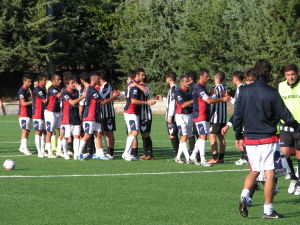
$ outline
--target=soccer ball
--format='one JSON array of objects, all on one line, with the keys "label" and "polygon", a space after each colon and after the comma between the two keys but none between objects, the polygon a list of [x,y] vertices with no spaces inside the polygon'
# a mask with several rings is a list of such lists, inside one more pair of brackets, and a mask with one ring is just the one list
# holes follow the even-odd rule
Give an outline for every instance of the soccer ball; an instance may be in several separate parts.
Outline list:
[{"label": "soccer ball", "polygon": [[13,170],[15,167],[15,162],[13,160],[9,159],[7,159],[4,163],[3,165],[5,170]]}]

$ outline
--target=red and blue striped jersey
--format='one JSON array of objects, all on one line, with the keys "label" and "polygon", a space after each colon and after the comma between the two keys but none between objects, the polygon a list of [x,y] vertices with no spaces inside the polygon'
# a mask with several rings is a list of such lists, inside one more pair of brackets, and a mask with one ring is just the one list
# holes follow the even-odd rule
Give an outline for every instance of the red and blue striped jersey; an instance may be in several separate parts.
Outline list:
[{"label": "red and blue striped jersey", "polygon": [[83,116],[83,121],[92,121],[101,122],[101,118],[100,105],[99,105],[102,100],[103,100],[94,86],[90,85],[89,86],[86,92],[85,105]]},{"label": "red and blue striped jersey", "polygon": [[56,97],[60,91],[60,89],[59,88],[54,86],[55,85],[51,85],[48,89],[47,100],[47,104],[46,109],[47,111],[56,112],[60,112],[60,99]]},{"label": "red and blue striped jersey", "polygon": [[79,98],[79,96],[78,92],[75,91],[71,92],[67,90],[66,90],[62,92],[62,112],[63,112],[62,116],[62,120],[61,124],[65,124],[80,125],[79,109],[79,105],[78,104],[74,105],[74,106],[69,103],[69,99],[74,100]]},{"label": "red and blue striped jersey", "polygon": [[19,108],[18,117],[32,117],[32,105],[24,106],[21,103],[21,99],[25,99],[25,102],[28,102],[31,95],[30,90],[22,86],[19,90],[17,96],[18,94]]},{"label": "red and blue striped jersey", "polygon": [[193,121],[196,122],[205,121],[209,122],[210,120],[210,105],[206,103],[206,101],[209,97],[208,93],[205,86],[199,82],[195,85],[193,95]]},{"label": "red and blue striped jersey", "polygon": [[36,119],[40,119],[44,120],[44,111],[46,107],[46,104],[41,101],[46,98],[46,92],[45,87],[38,85],[33,91],[33,113],[32,118]]},{"label": "red and blue striped jersey", "polygon": [[187,106],[189,107],[182,108],[182,105],[186,102],[193,100],[192,94],[189,89],[184,89],[181,87],[175,91],[175,95],[176,109],[175,113],[178,114],[191,114],[193,111],[193,105]]},{"label": "red and blue striped jersey", "polygon": [[129,97],[128,95],[127,98],[126,104],[124,108],[124,113],[139,115],[140,115],[140,105],[132,104],[131,99],[134,99],[141,100],[141,90],[135,86],[136,87],[129,88],[129,85],[134,82],[138,83],[134,80],[132,80],[128,85],[126,91],[127,89],[129,93]]}]

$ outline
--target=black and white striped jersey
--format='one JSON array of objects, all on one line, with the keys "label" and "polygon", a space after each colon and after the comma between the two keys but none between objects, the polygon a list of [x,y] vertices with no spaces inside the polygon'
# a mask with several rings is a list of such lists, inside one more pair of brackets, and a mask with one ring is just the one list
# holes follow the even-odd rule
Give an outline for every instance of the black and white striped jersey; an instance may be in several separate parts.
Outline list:
[{"label": "black and white striped jersey", "polygon": [[[105,105],[101,105],[101,114],[102,118],[108,118],[115,117],[114,106],[114,101],[111,101]],[[100,87],[99,92],[99,93],[103,100],[110,99],[108,98],[112,97],[112,88],[110,84],[106,82]]]},{"label": "black and white striped jersey", "polygon": [[[227,103],[219,102],[220,103],[211,104],[210,107],[211,118],[210,123],[214,124],[223,123],[225,124],[227,121]],[[225,91],[228,89],[222,84],[217,84],[213,86],[212,89],[214,88],[216,92],[215,93],[215,94],[211,96],[212,99],[216,99],[224,97],[221,92],[221,91]]]},{"label": "black and white striped jersey", "polygon": [[[151,107],[148,105],[141,105],[140,119],[141,121],[148,120],[152,120],[152,114]],[[148,93],[142,92],[141,95],[141,100],[144,101],[148,101],[150,99],[150,95],[151,95],[149,87],[147,85],[143,85],[148,91]]]},{"label": "black and white striped jersey", "polygon": [[169,117],[173,117],[173,122],[175,122],[175,114],[176,108],[175,95],[175,91],[180,88],[175,84],[175,85],[171,86],[167,96],[168,97],[163,99],[166,104],[166,115],[165,119],[167,122]]}]

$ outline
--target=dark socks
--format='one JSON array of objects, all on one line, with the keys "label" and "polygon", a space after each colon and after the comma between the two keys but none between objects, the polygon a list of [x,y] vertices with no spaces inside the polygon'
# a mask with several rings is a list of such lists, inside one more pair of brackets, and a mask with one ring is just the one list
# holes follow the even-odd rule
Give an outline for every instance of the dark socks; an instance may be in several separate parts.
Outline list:
[{"label": "dark socks", "polygon": [[173,148],[174,153],[174,157],[176,157],[178,153],[179,144],[179,140],[177,135],[176,137],[171,139],[171,141]]},{"label": "dark socks", "polygon": [[89,154],[93,155],[95,153],[95,149],[94,136],[92,135],[87,141],[86,143],[88,144],[86,145],[89,149]]},{"label": "dark socks", "polygon": [[249,194],[249,198],[252,198],[255,192],[257,185],[257,183],[255,183],[251,189]]},{"label": "dark socks", "polygon": [[147,156],[152,157],[153,157],[152,142],[151,137],[150,136],[145,139],[146,140],[147,152]]},{"label": "dark socks", "polygon": [[74,153],[73,148],[73,142],[68,142],[68,150]]},{"label": "dark socks", "polygon": [[218,158],[218,154],[216,153],[217,154],[212,154],[214,160],[217,160]]},{"label": "dark socks", "polygon": [[146,140],[147,139],[143,138],[143,148],[144,152],[143,155],[146,156],[147,156],[147,151],[148,151],[147,147]]},{"label": "dark socks", "polygon": [[245,151],[241,151],[241,159],[245,159]]},{"label": "dark socks", "polygon": [[225,159],[224,158],[225,153],[224,155],[224,153],[220,153],[219,156],[219,160]]},{"label": "dark socks", "polygon": [[138,148],[132,148],[131,153],[131,155],[135,156],[136,158],[138,154]]},{"label": "dark socks", "polygon": [[193,136],[191,137],[189,137],[189,145],[191,153],[193,152],[195,144],[195,137]]},{"label": "dark socks", "polygon": [[295,173],[292,161],[290,158],[287,158],[288,163],[291,171],[290,176],[291,174],[291,180],[297,180],[297,176],[296,178]]}]

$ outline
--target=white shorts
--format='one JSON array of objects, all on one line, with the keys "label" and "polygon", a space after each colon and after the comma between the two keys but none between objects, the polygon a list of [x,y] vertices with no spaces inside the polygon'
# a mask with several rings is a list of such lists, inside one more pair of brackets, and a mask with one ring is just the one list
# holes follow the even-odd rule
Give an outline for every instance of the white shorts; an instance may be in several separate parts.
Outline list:
[{"label": "white shorts", "polygon": [[175,114],[176,124],[177,124],[178,132],[180,135],[181,136],[188,135],[186,136],[191,137],[193,133],[193,115],[191,114]]},{"label": "white shorts", "polygon": [[32,129],[32,118],[26,117],[20,117],[19,120],[19,122],[21,129],[30,130]]},{"label": "white shorts", "polygon": [[124,117],[126,124],[127,127],[127,131],[130,132],[135,130],[139,130],[140,125],[139,122],[139,116],[138,116],[134,114],[132,114],[124,113]]},{"label": "white shorts", "polygon": [[78,125],[65,124],[61,126],[63,134],[64,137],[67,138],[71,137],[71,135],[80,136],[81,128],[81,127],[82,126]]},{"label": "white shorts", "polygon": [[274,154],[275,150],[280,151],[280,148],[278,143],[267,143],[269,144],[253,145],[246,145],[246,148],[247,154],[250,164],[251,171],[259,172],[263,170],[274,170],[275,168],[274,158]]},{"label": "white shorts", "polygon": [[45,110],[44,115],[45,119],[46,129],[48,132],[53,132],[54,129],[60,129],[61,125],[61,120],[62,120],[60,112],[52,112]]},{"label": "white shorts", "polygon": [[97,122],[93,121],[84,121],[82,127],[83,125],[84,132],[89,134],[93,134],[95,132],[93,131],[98,132],[102,132],[101,124]]},{"label": "white shorts", "polygon": [[206,134],[209,135],[209,122],[205,121],[201,121],[199,122],[195,122],[196,130],[197,128],[198,135]]},{"label": "white shorts", "polygon": [[45,128],[45,121],[41,119],[33,119],[34,129],[34,130],[39,131],[44,130]]}]

